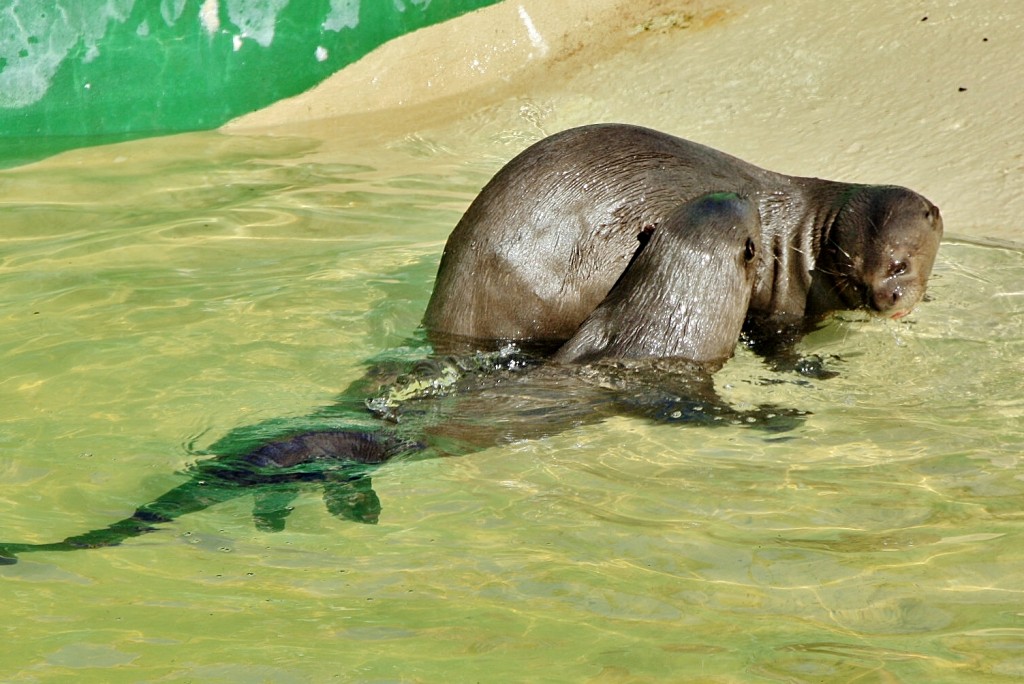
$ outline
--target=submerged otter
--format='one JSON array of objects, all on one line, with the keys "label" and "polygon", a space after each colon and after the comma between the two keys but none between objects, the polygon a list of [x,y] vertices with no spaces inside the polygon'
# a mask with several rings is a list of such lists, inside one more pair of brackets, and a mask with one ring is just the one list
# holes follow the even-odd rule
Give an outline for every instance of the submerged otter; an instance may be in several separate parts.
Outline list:
[{"label": "submerged otter", "polygon": [[468,209],[447,242],[423,323],[436,345],[452,348],[492,347],[510,339],[557,344],[569,339],[608,293],[637,250],[637,238],[657,232],[678,205],[710,191],[730,191],[752,198],[761,216],[761,244],[747,317],[749,329],[762,328],[771,336],[781,327],[814,319],[833,310],[863,308],[891,318],[905,315],[923,296],[943,231],[939,210],[921,195],[902,187],[859,185],[777,174],[704,146],[646,128],[617,124],[598,124],[564,131],[541,140],[513,159],[490,180]]},{"label": "submerged otter", "polygon": [[[432,389],[392,403],[388,390],[367,405],[382,421],[372,428],[357,427],[311,431],[274,440],[240,451],[229,438],[214,446],[217,457],[193,465],[190,480],[107,527],[48,544],[0,544],[0,564],[15,562],[16,554],[109,546],[153,530],[155,525],[253,491],[256,497],[254,517],[261,530],[282,530],[289,504],[303,486],[313,483],[323,487],[325,504],[333,515],[362,522],[376,523],[381,507],[367,474],[376,466],[398,456],[460,455],[512,439],[542,437],[621,413],[662,421],[752,425],[772,430],[793,427],[794,413],[774,410],[739,413],[718,401],[708,375],[728,359],[736,346],[754,281],[762,231],[755,204],[736,195],[719,193],[683,204],[670,214],[573,337],[550,359],[497,356],[480,365],[438,358],[421,365]],[[379,394],[387,381],[371,375],[351,386],[339,403],[319,416],[326,423],[336,421],[368,394]],[[452,383],[438,383],[436,369],[460,368]],[[366,419],[349,417],[350,426]]]}]

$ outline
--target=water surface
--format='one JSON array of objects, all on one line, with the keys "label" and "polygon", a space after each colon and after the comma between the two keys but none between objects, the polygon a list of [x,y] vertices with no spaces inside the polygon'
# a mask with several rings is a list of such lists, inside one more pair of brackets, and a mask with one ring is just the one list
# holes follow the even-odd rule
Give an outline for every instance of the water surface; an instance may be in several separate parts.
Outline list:
[{"label": "water surface", "polygon": [[[838,377],[815,381],[772,372],[744,349],[716,378],[720,393],[740,408],[771,402],[812,412],[801,427],[781,435],[746,429],[654,425],[625,417],[460,458],[388,464],[372,478],[384,508],[378,525],[349,524],[330,515],[314,491],[300,497],[282,533],[254,528],[248,496],[190,515],[117,547],[66,553],[34,553],[0,569],[0,597],[5,609],[0,667],[8,681],[490,681],[919,682],[1010,681],[1024,675],[1024,521],[1020,459],[1024,449],[1024,252],[1012,246],[950,240],[943,244],[927,303],[901,322],[843,314],[803,342],[803,351],[821,355]],[[362,374],[366,360],[407,342],[419,323],[445,236],[488,175],[522,146],[516,134],[489,141],[473,160],[415,139],[334,156],[301,139],[231,138],[206,133],[80,153],[0,174],[0,477],[0,542],[49,542],[109,524],[184,480],[179,471],[230,430],[272,419],[302,420]]]}]

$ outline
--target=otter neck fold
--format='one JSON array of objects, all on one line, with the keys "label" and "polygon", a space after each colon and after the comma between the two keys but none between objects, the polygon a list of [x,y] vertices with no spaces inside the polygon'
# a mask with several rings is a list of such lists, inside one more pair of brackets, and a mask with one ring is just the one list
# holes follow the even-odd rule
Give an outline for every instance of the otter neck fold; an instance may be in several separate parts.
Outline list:
[{"label": "otter neck fold", "polygon": [[[791,177],[788,188],[758,195],[758,206],[761,217],[764,248],[750,303],[751,315],[785,323],[797,321],[812,312],[808,311],[808,295],[812,289],[815,273],[823,268],[831,271],[834,265],[830,246],[834,229],[843,207],[852,195],[866,187],[809,177]],[[815,198],[814,202],[807,202],[809,196]]]}]

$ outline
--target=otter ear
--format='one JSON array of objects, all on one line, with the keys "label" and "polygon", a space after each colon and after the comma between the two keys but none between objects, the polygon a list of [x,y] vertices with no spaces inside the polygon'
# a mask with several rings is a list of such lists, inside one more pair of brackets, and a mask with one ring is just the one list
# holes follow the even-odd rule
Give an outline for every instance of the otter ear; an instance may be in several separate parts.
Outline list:
[{"label": "otter ear", "polygon": [[637,236],[637,240],[643,248],[650,240],[653,235],[657,225],[645,225],[640,231]]},{"label": "otter ear", "polygon": [[751,238],[749,236],[746,240],[744,247],[744,260],[748,263],[753,260],[756,255],[757,251],[755,241]]}]

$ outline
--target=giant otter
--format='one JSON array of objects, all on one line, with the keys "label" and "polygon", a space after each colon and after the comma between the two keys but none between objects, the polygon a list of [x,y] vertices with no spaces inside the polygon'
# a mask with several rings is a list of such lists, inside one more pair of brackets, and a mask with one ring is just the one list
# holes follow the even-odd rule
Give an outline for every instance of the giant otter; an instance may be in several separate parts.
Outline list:
[{"label": "giant otter", "polygon": [[637,249],[637,240],[656,230],[680,203],[711,191],[731,191],[750,197],[757,205],[762,225],[761,250],[747,320],[767,323],[772,331],[834,310],[864,308],[884,316],[901,317],[922,298],[943,231],[939,210],[921,195],[902,187],[859,185],[785,175],[765,170],[716,150],[654,130],[623,124],[597,124],[563,131],[535,143],[504,166],[478,194],[447,241],[423,323],[436,345],[453,348],[493,346],[507,340],[557,344],[569,339],[617,281]]},{"label": "giant otter", "polygon": [[[365,523],[376,523],[381,507],[367,474],[376,466],[398,456],[459,455],[514,439],[543,437],[611,415],[626,414],[661,421],[751,425],[771,430],[791,428],[796,414],[775,409],[736,412],[716,398],[709,375],[734,353],[753,284],[761,236],[759,215],[752,201],[730,194],[714,194],[683,204],[670,214],[573,339],[551,359],[503,353],[482,363],[434,358],[397,384],[430,387],[407,397],[389,385],[389,374],[369,374],[349,388],[336,405],[316,418],[326,424],[347,421],[350,426],[302,432],[270,440],[253,448],[241,448],[230,437],[213,446],[216,456],[190,467],[190,479],[111,525],[48,544],[0,543],[0,564],[15,563],[17,554],[110,546],[151,531],[159,524],[250,492],[255,494],[254,519],[262,530],[281,530],[292,500],[303,486],[321,485],[328,510],[336,516]],[[381,421],[367,430],[364,418],[346,414],[368,394],[377,395],[366,404]],[[459,369],[453,380],[443,382],[444,370]]]}]

